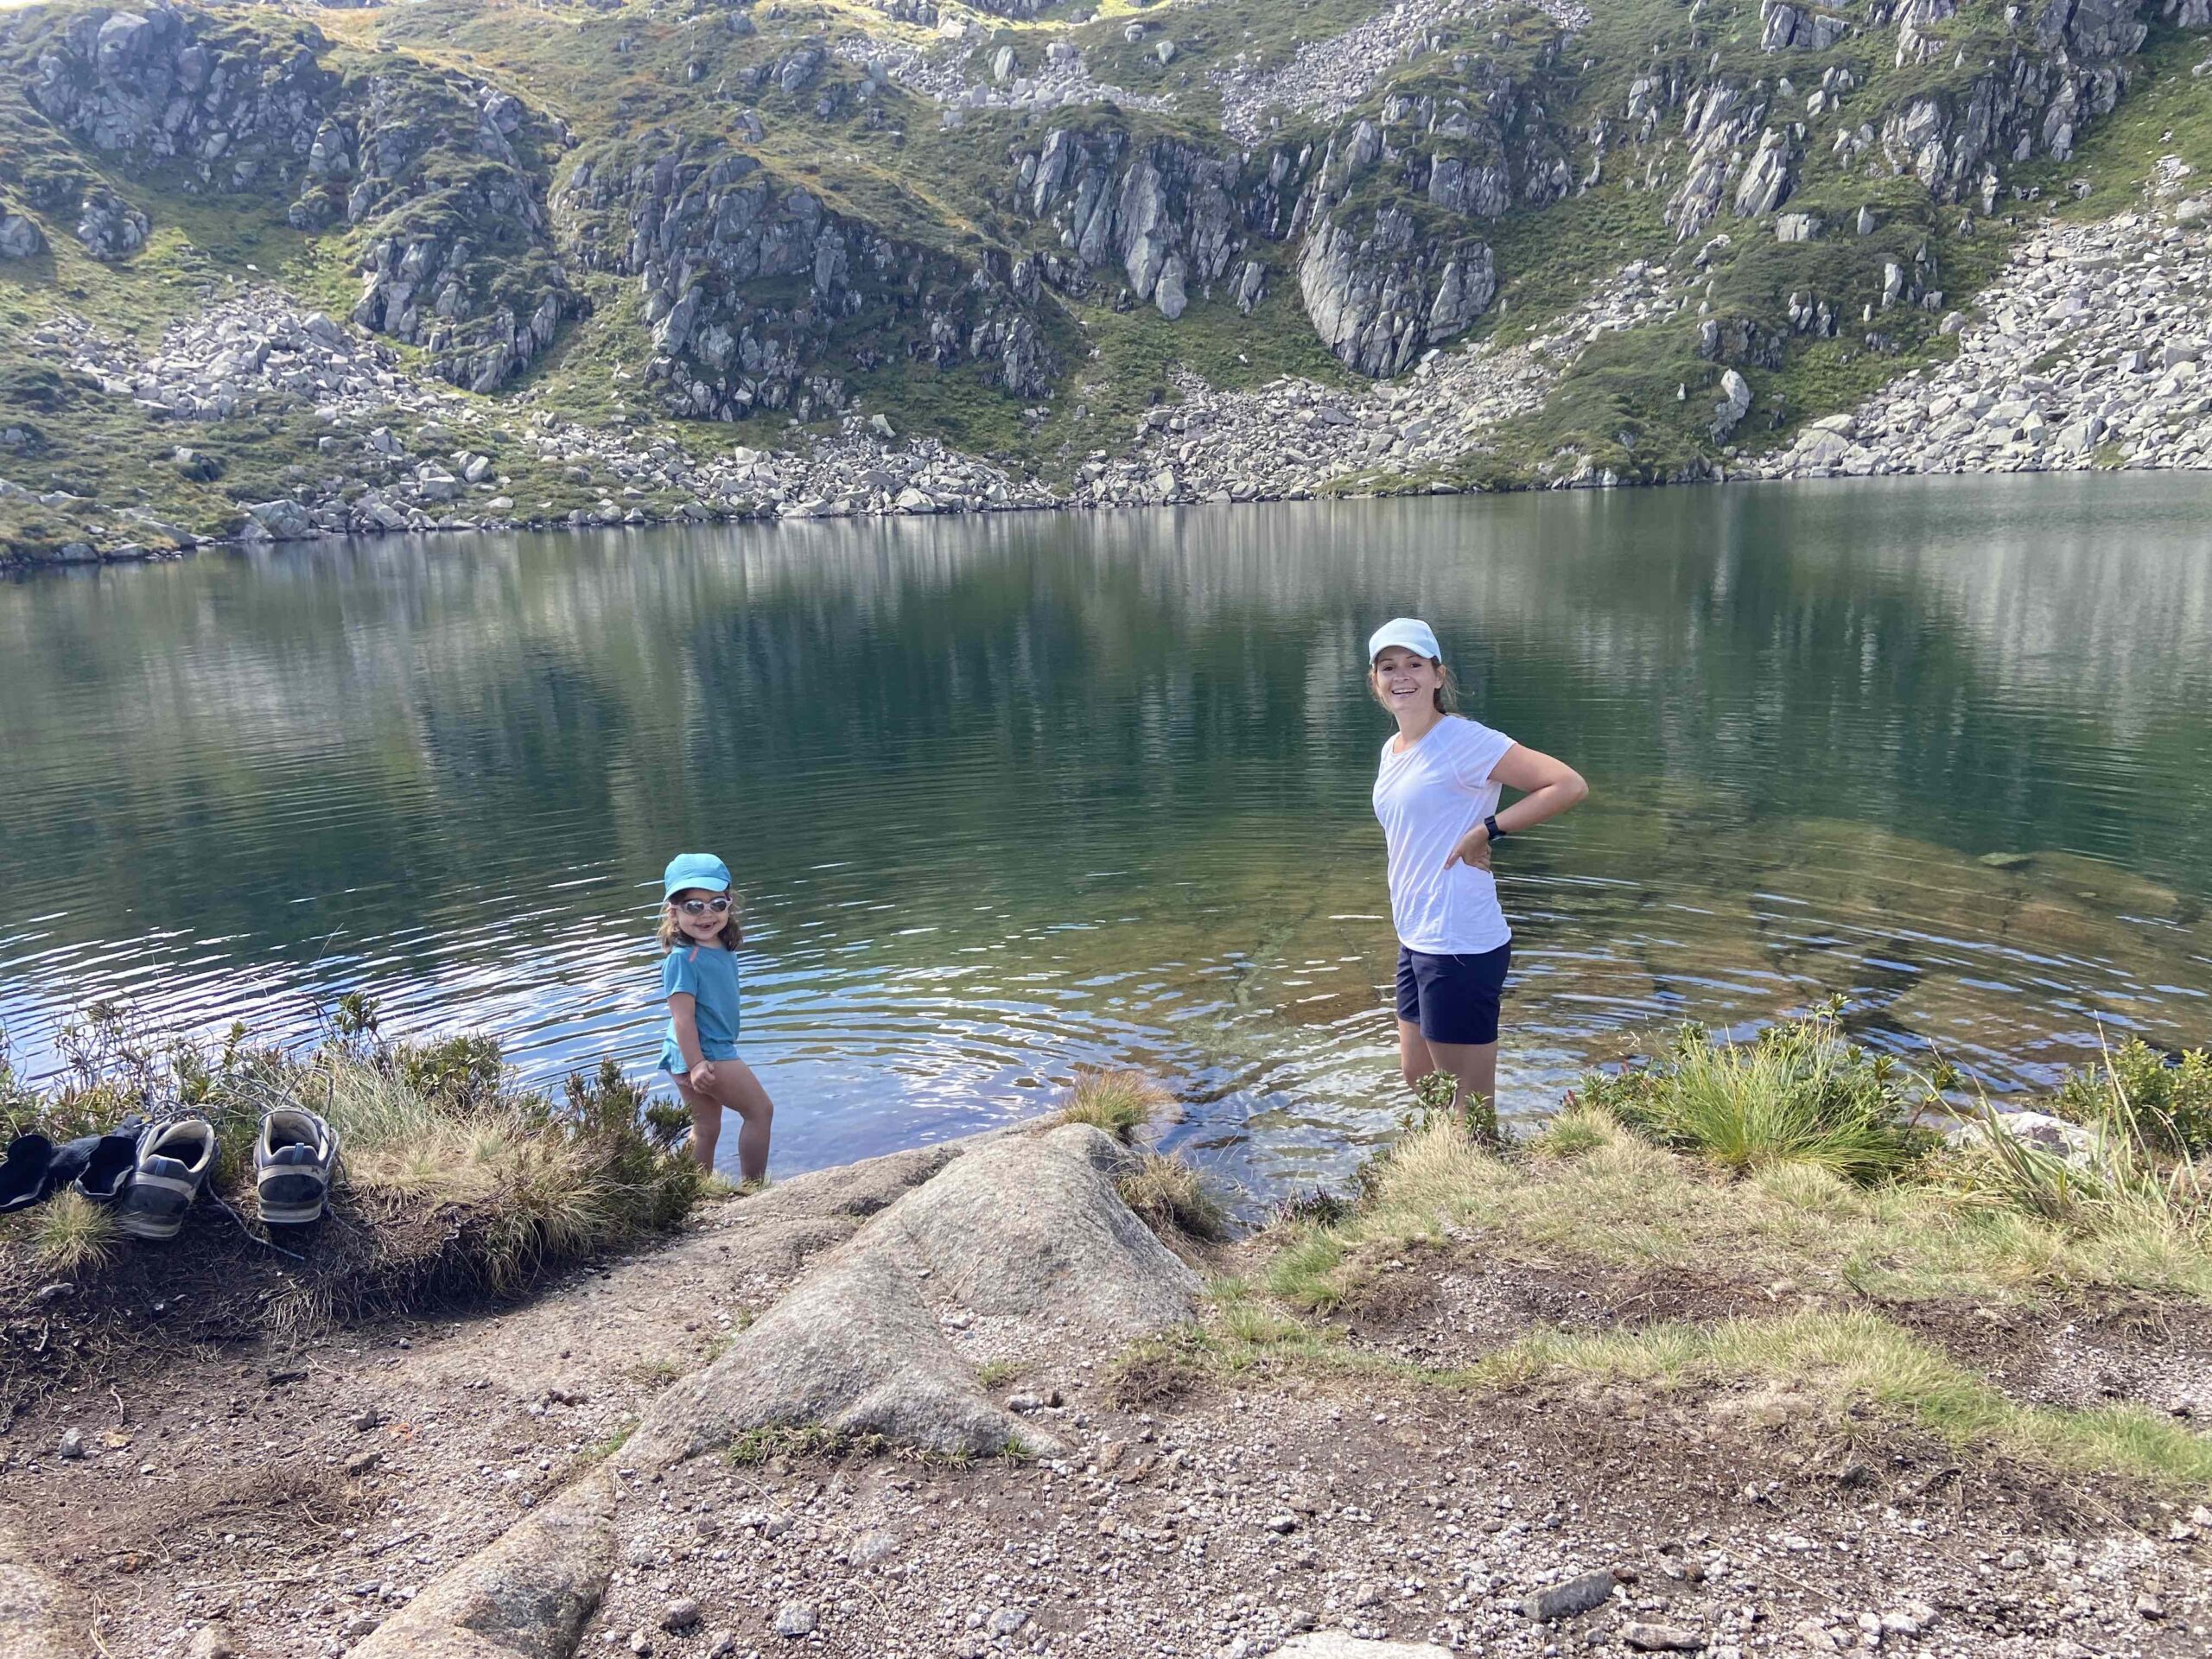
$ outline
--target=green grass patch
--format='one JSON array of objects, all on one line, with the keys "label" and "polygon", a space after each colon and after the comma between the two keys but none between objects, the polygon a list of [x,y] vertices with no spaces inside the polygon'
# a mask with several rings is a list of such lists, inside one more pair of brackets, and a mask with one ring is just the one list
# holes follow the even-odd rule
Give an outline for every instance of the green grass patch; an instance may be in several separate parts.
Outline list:
[{"label": "green grass patch", "polygon": [[1606,1112],[1587,1105],[1567,1116],[1567,1141],[1496,1156],[1443,1124],[1405,1138],[1367,1174],[1368,1194],[1348,1219],[1289,1230],[1264,1270],[1268,1294],[1296,1308],[1327,1311],[1358,1291],[1382,1260],[1446,1240],[1448,1230],[1482,1231],[1503,1248],[1579,1256],[1628,1270],[1657,1268],[1705,1277],[1726,1262],[1730,1276],[1757,1285],[1787,1280],[1810,1294],[1847,1293],[1887,1300],[1946,1300],[2026,1306],[2060,1294],[2121,1289],[2212,1300],[2212,1249],[2201,1229],[2140,1214],[2093,1230],[2029,1213],[2000,1199],[1964,1165],[1945,1158],[1918,1180],[1859,1185],[1818,1162],[1777,1162],[1744,1178],[1642,1139]]},{"label": "green grass patch", "polygon": [[1684,1027],[1658,1060],[1614,1073],[1594,1073],[1583,1081],[1584,1099],[1660,1144],[1694,1154],[1737,1175],[1778,1166],[1811,1166],[1864,1185],[1902,1174],[1936,1144],[1935,1137],[1906,1127],[1919,1110],[1942,1103],[1936,1083],[1915,1077],[1890,1056],[1871,1054],[1844,1039],[1830,1010],[1804,1019],[1777,1023],[1748,1044],[1716,1044],[1701,1027]]},{"label": "green grass patch", "polygon": [[1403,1388],[1430,1388],[1478,1396],[1506,1393],[1556,1379],[1628,1385],[1658,1393],[1765,1382],[1808,1392],[1833,1430],[1864,1437],[1867,1414],[1933,1434],[1961,1452],[2007,1459],[2056,1473],[2115,1477],[2173,1491],[2200,1491],[2212,1485],[2212,1440],[2171,1419],[2129,1404],[2078,1410],[2024,1405],[1904,1330],[1869,1311],[1808,1312],[1770,1319],[1732,1319],[1703,1325],[1671,1322],[1591,1335],[1544,1327],[1467,1365],[1433,1367],[1347,1343],[1339,1333],[1307,1324],[1236,1287],[1217,1300],[1203,1321],[1133,1349],[1118,1362],[1121,1372],[1170,1370],[1262,1385],[1296,1377],[1323,1377]]},{"label": "green grass patch", "polygon": [[1869,1312],[1801,1313],[1777,1319],[1732,1319],[1705,1326],[1673,1324],[1596,1335],[1540,1332],[1475,1367],[1473,1381],[1572,1374],[1665,1389],[1760,1378],[1803,1384],[1822,1397],[1838,1424],[1853,1408],[1866,1407],[1935,1434],[1960,1451],[1994,1454],[2064,1473],[2116,1476],[2188,1491],[2212,1485],[2212,1440],[2170,1418],[2126,1405],[2077,1410],[2023,1405],[1914,1336]]},{"label": "green grass patch", "polygon": [[1124,1141],[1129,1141],[1174,1103],[1173,1094],[1147,1073],[1135,1069],[1087,1070],[1077,1074],[1059,1111],[1051,1121],[1056,1124],[1088,1124]]}]

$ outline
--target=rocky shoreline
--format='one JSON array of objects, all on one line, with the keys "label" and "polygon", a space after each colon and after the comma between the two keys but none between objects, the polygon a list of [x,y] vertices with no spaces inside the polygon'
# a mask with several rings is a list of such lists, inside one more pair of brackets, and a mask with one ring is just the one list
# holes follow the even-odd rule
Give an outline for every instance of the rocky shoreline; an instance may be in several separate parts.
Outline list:
[{"label": "rocky shoreline", "polygon": [[[1560,321],[1525,343],[1429,350],[1407,376],[1348,390],[1290,377],[1249,391],[1217,391],[1187,372],[1176,377],[1181,401],[1147,410],[1123,453],[1094,452],[1066,488],[929,439],[901,437],[882,416],[848,411],[836,435],[785,449],[738,441],[702,454],[664,430],[580,423],[524,399],[492,404],[409,372],[397,349],[358,327],[305,309],[277,287],[240,288],[166,331],[158,352],[143,356],[67,314],[35,330],[29,345],[176,429],[173,464],[194,475],[193,426],[245,415],[306,414],[328,429],[316,444],[330,468],[314,490],[248,505],[236,542],[262,543],[339,536],[1293,500],[1324,494],[1454,493],[1477,487],[1461,468],[1503,424],[1537,408],[1592,340],[1691,310],[1702,283],[1697,260],[1628,264]],[[2212,344],[2212,199],[2191,194],[2166,208],[2090,224],[2048,223],[2026,238],[1974,310],[1946,319],[1955,357],[1904,372],[1858,408],[1811,422],[1785,448],[1744,454],[1764,410],[1745,378],[1729,371],[1716,418],[1737,428],[1738,444],[1701,477],[1717,482],[1950,473],[2212,468],[2212,384],[2202,365]],[[141,508],[122,509],[112,540],[63,544],[52,563],[138,560],[207,542]],[[555,512],[550,498],[526,499],[512,467],[517,456],[592,499]],[[25,495],[48,505],[85,505],[7,480],[11,430],[0,427],[0,496]],[[1620,480],[1585,463],[1550,487],[1606,487]]]}]

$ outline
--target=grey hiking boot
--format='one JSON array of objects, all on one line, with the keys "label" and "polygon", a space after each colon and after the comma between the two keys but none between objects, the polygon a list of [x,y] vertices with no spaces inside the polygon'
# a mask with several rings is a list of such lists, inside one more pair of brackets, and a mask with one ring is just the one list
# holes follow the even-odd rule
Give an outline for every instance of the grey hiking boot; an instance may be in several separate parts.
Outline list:
[{"label": "grey hiking boot", "polygon": [[177,1236],[212,1167],[216,1152],[216,1136],[211,1125],[202,1118],[186,1118],[151,1126],[141,1135],[130,1177],[117,1207],[118,1223],[125,1233],[142,1239],[168,1240]]},{"label": "grey hiking boot", "polygon": [[259,1212],[265,1224],[289,1225],[311,1224],[325,1212],[330,1184],[338,1161],[339,1135],[322,1117],[300,1108],[276,1108],[264,1114],[254,1153]]}]

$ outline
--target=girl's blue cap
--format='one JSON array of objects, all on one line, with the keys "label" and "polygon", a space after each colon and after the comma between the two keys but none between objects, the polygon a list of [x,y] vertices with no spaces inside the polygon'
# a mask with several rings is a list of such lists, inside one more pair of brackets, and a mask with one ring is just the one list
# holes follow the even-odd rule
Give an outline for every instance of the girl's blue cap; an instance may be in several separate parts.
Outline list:
[{"label": "girl's blue cap", "polygon": [[727,891],[734,886],[728,867],[716,855],[699,853],[680,854],[667,865],[664,875],[664,899],[685,889],[696,888],[713,892]]}]

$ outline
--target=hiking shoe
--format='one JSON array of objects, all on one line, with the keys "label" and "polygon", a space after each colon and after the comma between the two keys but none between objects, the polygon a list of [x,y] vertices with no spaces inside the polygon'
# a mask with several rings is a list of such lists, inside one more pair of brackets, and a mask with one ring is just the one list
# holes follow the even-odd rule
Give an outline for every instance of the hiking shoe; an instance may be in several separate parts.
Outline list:
[{"label": "hiking shoe", "polygon": [[118,1212],[118,1224],[124,1231],[140,1239],[165,1240],[176,1236],[213,1163],[217,1141],[212,1126],[203,1119],[186,1118],[147,1128],[138,1142],[135,1162]]},{"label": "hiking shoe", "polygon": [[45,1197],[54,1153],[53,1143],[43,1135],[30,1133],[14,1137],[8,1147],[3,1163],[0,1163],[0,1215],[34,1205]]},{"label": "hiking shoe", "polygon": [[134,1116],[112,1130],[73,1141],[55,1151],[50,1184],[57,1189],[66,1178],[77,1192],[95,1204],[113,1205],[122,1197],[131,1179],[146,1120]]},{"label": "hiking shoe", "polygon": [[304,1224],[318,1220],[324,1212],[338,1155],[339,1135],[323,1118],[302,1108],[276,1108],[264,1114],[254,1152],[260,1217],[269,1224]]}]

